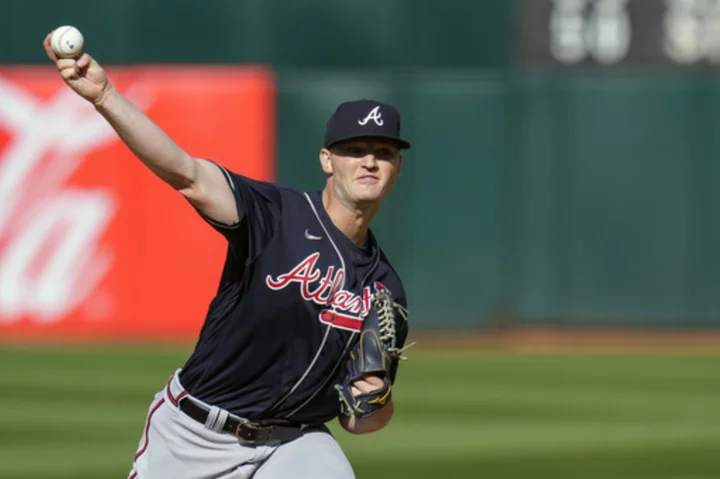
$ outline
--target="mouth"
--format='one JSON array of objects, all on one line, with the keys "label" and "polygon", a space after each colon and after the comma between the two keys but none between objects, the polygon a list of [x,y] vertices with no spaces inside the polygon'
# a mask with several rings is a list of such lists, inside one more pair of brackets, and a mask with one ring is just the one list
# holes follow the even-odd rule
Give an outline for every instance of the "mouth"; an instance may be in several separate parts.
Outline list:
[{"label": "mouth", "polygon": [[379,182],[379,178],[375,176],[371,175],[366,175],[359,177],[357,180],[358,183],[363,184],[370,185],[375,184]]}]

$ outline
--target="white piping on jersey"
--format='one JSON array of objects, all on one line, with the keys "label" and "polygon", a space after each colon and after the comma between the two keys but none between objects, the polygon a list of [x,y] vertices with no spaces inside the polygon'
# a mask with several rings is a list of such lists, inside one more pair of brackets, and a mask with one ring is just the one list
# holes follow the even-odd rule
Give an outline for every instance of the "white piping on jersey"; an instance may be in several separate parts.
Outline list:
[{"label": "white piping on jersey", "polygon": [[[230,225],[217,221],[203,213],[198,209],[196,208],[200,215],[213,226],[228,230],[232,230],[237,229],[240,225],[240,221],[232,225]],[[216,163],[213,163],[222,171],[225,176],[228,183],[232,190],[235,191],[236,187],[229,173],[223,166]],[[240,214],[240,212],[237,213]]]},{"label": "white piping on jersey", "polygon": [[340,358],[342,358],[335,365],[330,373],[326,378],[318,389],[303,403],[294,410],[285,416],[285,418],[289,418],[295,414],[313,400],[318,393],[322,390],[333,377],[337,369],[342,363],[345,357],[353,343],[353,338],[356,333],[353,332],[349,338],[347,343]]},{"label": "white piping on jersey", "polygon": [[233,191],[236,189],[233,181],[228,171],[221,165],[217,164],[217,165],[222,171],[226,177],[227,180],[230,186]]},{"label": "white piping on jersey", "polygon": [[[339,290],[343,290],[345,285],[345,277],[347,273],[345,262],[343,257],[340,251],[319,215],[315,206],[307,193],[304,193],[305,196],[311,208],[327,237],[331,243],[337,254],[340,260],[344,274],[343,277],[343,283]],[[332,304],[332,308],[334,309],[337,307]]]},{"label": "white piping on jersey", "polygon": [[286,395],[281,398],[270,410],[270,412],[274,410],[286,401],[297,389],[300,385],[305,379],[316,363],[319,358],[320,354],[324,347],[326,343],[329,336],[330,331],[330,327],[328,324],[325,334],[316,354],[311,363],[306,370],[303,375],[296,383]]},{"label": "white piping on jersey", "polygon": [[[313,212],[330,242],[335,250],[340,260],[343,272],[343,279],[340,288],[332,291],[328,299],[330,305],[333,310],[337,308],[332,300],[335,294],[344,289],[346,277],[346,267],[344,259],[339,249],[333,240],[310,198],[306,192],[305,196]],[[327,325],[325,334],[315,356],[302,376],[285,396],[284,396],[270,408],[270,412],[274,410],[286,401],[298,388],[306,378],[317,362],[327,341],[331,329],[331,325]],[[327,379],[318,390],[312,394],[311,399],[327,384]],[[345,351],[338,362],[333,369],[335,371],[345,355]],[[293,414],[307,403],[307,402],[291,413]],[[356,333],[354,331],[351,335],[350,341]]]}]

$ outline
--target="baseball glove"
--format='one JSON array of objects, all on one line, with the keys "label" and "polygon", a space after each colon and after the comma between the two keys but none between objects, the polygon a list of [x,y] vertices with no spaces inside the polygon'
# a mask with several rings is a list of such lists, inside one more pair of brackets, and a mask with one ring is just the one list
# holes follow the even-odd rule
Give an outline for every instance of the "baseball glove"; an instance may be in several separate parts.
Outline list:
[{"label": "baseball glove", "polygon": [[[345,378],[334,387],[339,392],[341,414],[361,419],[371,416],[383,407],[390,399],[397,372],[399,360],[405,358],[401,353],[415,343],[403,347],[408,333],[407,310],[395,302],[389,290],[377,287],[371,302],[371,308],[363,323],[358,342],[350,352],[347,364]],[[369,375],[377,376],[384,381],[383,387],[370,393],[354,396],[352,392],[352,383]]]}]

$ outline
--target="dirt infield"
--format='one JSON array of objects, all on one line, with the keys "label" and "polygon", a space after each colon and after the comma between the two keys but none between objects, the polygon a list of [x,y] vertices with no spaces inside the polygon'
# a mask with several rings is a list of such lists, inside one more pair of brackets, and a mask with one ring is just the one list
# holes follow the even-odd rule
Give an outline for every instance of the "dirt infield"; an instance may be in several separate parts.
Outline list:
[{"label": "dirt infield", "polygon": [[645,330],[570,328],[555,329],[533,328],[513,328],[505,330],[478,332],[469,331],[453,332],[442,331],[434,332],[424,331],[413,334],[408,338],[408,342],[417,341],[417,349],[455,349],[484,351],[491,350],[515,352],[580,353],[643,353],[720,354],[720,329],[704,330]]}]

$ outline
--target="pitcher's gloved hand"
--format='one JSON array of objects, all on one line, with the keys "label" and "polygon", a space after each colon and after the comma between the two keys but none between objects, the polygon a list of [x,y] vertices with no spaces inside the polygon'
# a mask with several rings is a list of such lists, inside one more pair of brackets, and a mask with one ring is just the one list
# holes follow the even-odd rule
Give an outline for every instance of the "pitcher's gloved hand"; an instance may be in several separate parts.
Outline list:
[{"label": "pitcher's gloved hand", "polygon": [[359,419],[370,417],[390,401],[400,359],[405,359],[402,355],[403,350],[410,346],[404,347],[408,331],[407,310],[395,302],[389,291],[384,288],[376,288],[371,303],[370,311],[364,321],[358,342],[350,353],[344,378],[335,387],[339,394],[341,413]]}]

